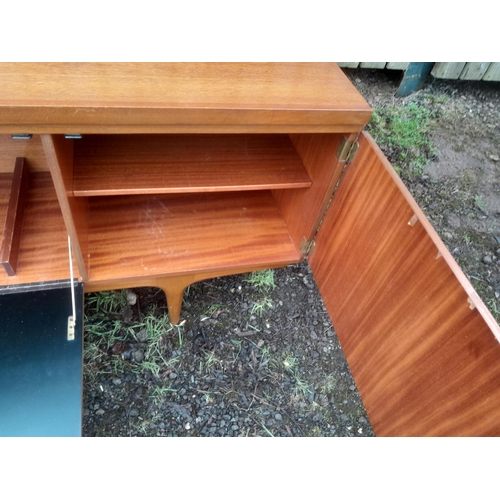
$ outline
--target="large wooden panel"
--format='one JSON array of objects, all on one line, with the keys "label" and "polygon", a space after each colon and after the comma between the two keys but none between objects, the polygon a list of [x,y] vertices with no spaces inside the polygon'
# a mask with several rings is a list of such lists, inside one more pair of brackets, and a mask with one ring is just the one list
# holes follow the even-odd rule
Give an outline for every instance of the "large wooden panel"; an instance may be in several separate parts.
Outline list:
[{"label": "large wooden panel", "polygon": [[270,135],[238,134],[214,135],[210,134],[192,135],[89,135],[75,142],[73,194],[83,196],[227,191],[309,187],[312,183],[288,136],[281,134]]},{"label": "large wooden panel", "polygon": [[481,80],[487,71],[491,63],[487,62],[468,62],[462,71],[459,78],[462,80]]},{"label": "large wooden panel", "polygon": [[102,281],[136,277],[170,275],[221,270],[229,268],[284,264],[298,261],[300,253],[294,245],[272,196],[269,191],[247,191],[231,193],[215,193],[97,197],[90,198],[90,238],[89,242],[90,282]]},{"label": "large wooden panel", "polygon": [[434,66],[431,73],[435,78],[452,79],[458,79],[466,64],[465,62],[437,62]]},{"label": "large wooden panel", "polygon": [[484,82],[485,81],[500,81],[500,63],[498,62],[493,62],[489,65],[488,69],[483,77]]},{"label": "large wooden panel", "polygon": [[8,133],[129,133],[202,132],[206,133],[277,132],[359,132],[370,118],[370,108],[335,63],[114,63],[5,63],[0,65],[0,129]]},{"label": "large wooden panel", "polygon": [[369,135],[363,134],[357,156],[347,170],[319,232],[310,264],[351,368],[375,432],[384,436],[429,435],[500,435],[500,329],[399,178]]}]

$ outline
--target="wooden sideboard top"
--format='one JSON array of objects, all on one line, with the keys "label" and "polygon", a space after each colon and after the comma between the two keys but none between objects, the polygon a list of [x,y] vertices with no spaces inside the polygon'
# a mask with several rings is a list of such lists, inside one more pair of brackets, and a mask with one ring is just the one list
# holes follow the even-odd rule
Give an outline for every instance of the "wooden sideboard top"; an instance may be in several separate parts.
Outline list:
[{"label": "wooden sideboard top", "polygon": [[224,133],[359,132],[372,115],[370,107],[335,63],[1,63],[0,68],[0,133]]}]

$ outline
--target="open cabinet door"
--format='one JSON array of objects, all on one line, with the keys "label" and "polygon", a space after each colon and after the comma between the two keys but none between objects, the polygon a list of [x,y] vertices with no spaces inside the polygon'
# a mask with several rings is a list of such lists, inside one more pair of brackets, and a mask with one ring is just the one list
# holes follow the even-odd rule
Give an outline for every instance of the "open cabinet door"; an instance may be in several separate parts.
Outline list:
[{"label": "open cabinet door", "polygon": [[75,285],[75,306],[76,318],[74,334],[68,331],[68,315],[72,314],[71,285],[52,283],[35,290],[0,295],[0,436],[37,437],[81,436],[82,402],[83,284]]},{"label": "open cabinet door", "polygon": [[339,338],[376,434],[382,436],[500,436],[500,328],[397,175],[369,134],[362,133],[354,162],[348,166],[317,236],[315,249],[308,260]]}]

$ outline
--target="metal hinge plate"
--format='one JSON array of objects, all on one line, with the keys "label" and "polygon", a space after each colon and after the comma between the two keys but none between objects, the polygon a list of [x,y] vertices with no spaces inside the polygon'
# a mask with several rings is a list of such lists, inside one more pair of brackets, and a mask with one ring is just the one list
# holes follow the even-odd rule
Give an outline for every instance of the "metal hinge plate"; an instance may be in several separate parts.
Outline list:
[{"label": "metal hinge plate", "polygon": [[347,137],[342,137],[341,142],[338,148],[337,153],[337,157],[339,161],[351,162],[354,158],[359,146],[358,141],[350,141],[345,138]]},{"label": "metal hinge plate", "polygon": [[300,244],[300,249],[303,256],[309,256],[312,252],[315,246],[315,241],[313,240],[308,240],[304,237],[303,237]]},{"label": "metal hinge plate", "polygon": [[69,316],[68,318],[67,337],[67,341],[71,341],[75,339],[75,321],[73,316]]}]

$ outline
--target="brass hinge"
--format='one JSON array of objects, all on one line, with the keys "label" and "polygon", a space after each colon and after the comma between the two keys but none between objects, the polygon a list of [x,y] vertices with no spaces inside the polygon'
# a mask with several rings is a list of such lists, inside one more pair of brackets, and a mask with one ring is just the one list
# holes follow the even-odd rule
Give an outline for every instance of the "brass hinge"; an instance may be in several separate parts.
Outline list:
[{"label": "brass hinge", "polygon": [[345,138],[347,137],[342,137],[341,142],[338,148],[337,153],[337,157],[339,161],[352,162],[358,149],[359,145],[358,141],[350,141]]},{"label": "brass hinge", "polygon": [[309,256],[312,252],[315,246],[315,241],[313,240],[308,240],[304,237],[303,237],[300,244],[300,249],[303,256]]}]

